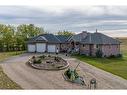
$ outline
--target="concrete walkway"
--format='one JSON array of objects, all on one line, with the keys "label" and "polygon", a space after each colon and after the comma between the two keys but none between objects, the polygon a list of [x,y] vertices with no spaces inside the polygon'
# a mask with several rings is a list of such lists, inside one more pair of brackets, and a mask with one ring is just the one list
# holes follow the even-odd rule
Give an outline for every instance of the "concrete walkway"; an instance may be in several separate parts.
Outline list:
[{"label": "concrete walkway", "polygon": [[[96,78],[97,82],[97,89],[127,89],[127,80],[124,79],[107,72],[104,71],[90,65],[86,63],[82,62],[81,63],[78,68],[78,72],[83,76],[84,76],[87,86],[83,86],[76,84],[71,83],[64,80],[62,76],[62,73],[66,70],[56,71],[50,71],[40,70],[34,69],[26,65],[25,62],[35,54],[26,54],[28,53],[18,56],[12,57],[2,62],[1,62],[0,66],[1,65],[5,73],[14,81],[19,84],[22,88],[27,89],[88,89],[89,81],[90,79],[95,78]],[[68,57],[67,57],[64,55],[60,54],[59,56],[60,56],[66,60],[70,63],[70,67],[74,67],[80,62],[74,58]]]}]

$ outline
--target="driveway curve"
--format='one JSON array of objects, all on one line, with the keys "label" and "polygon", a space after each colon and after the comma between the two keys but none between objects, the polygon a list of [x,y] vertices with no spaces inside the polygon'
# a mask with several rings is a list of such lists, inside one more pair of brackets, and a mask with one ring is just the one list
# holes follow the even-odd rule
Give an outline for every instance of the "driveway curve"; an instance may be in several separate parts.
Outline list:
[{"label": "driveway curve", "polygon": [[104,71],[88,64],[84,62],[78,61],[77,59],[69,57],[67,57],[64,55],[60,54],[59,56],[60,56],[69,62],[70,66],[71,67],[75,67],[78,63],[79,62],[81,63],[78,68],[78,72],[83,76],[86,82],[87,86],[83,86],[76,84],[70,83],[64,80],[62,74],[65,70],[56,71],[52,71],[40,70],[34,69],[29,66],[25,64],[28,59],[32,57],[34,55],[39,55],[37,54],[32,54],[27,53],[17,56],[11,57],[3,61],[2,61],[0,65],[1,65],[4,71],[8,76],[9,77],[18,84],[24,89],[89,89],[89,80],[93,78],[96,78],[97,82],[97,89],[127,89],[127,80],[126,80],[122,78],[112,74]]}]

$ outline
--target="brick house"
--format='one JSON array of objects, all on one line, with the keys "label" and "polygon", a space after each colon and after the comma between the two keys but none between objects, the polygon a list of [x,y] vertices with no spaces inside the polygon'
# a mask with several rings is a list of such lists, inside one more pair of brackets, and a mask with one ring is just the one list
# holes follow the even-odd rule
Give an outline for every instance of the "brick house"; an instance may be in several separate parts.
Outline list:
[{"label": "brick house", "polygon": [[55,35],[51,34],[43,34],[36,37],[30,39],[27,43],[28,48],[28,52],[56,52],[56,51],[58,48],[59,52],[69,51],[67,52],[76,52],[80,54],[84,54],[90,56],[96,56],[96,52],[99,50],[102,51],[104,57],[107,57],[111,55],[116,55],[120,54],[120,42],[118,40],[108,36],[101,33],[96,32],[94,33],[89,33],[85,31],[84,31],[80,33],[72,36]]},{"label": "brick house", "polygon": [[[73,36],[69,39],[70,43],[72,43],[72,45],[71,45],[74,52],[79,52],[81,54],[83,54],[91,56],[96,56],[96,52],[99,50],[102,51],[103,55],[103,56],[107,57],[112,55],[116,55],[120,54],[120,42],[117,40],[111,37],[105,35],[101,33],[96,32],[94,33],[88,33],[85,31],[83,31],[83,32]],[[77,51],[76,50],[77,48]]]}]

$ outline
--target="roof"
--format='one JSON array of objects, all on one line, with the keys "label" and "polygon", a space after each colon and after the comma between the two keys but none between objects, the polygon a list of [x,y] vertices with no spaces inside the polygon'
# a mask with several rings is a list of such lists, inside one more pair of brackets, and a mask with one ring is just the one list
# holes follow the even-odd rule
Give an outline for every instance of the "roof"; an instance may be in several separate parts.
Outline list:
[{"label": "roof", "polygon": [[86,37],[88,33],[85,31],[83,31],[83,32],[76,35],[73,35],[69,40],[69,41],[72,40],[78,42],[79,42],[84,38]]},{"label": "roof", "polygon": [[51,34],[42,34],[42,36],[46,38],[49,43],[60,43],[60,41],[55,35]]},{"label": "roof", "polygon": [[60,41],[62,43],[66,43],[71,36],[61,35],[56,35],[56,36]]},{"label": "roof", "polygon": [[40,36],[36,38],[35,41],[47,41],[47,39],[45,38],[46,37]]},{"label": "roof", "polygon": [[81,43],[88,44],[120,44],[120,40],[119,42],[118,40],[111,37],[105,35],[101,33],[89,33],[86,38],[82,39]]},{"label": "roof", "polygon": [[73,37],[69,40],[79,41],[80,43],[81,39],[81,36],[83,35],[80,34],[79,34],[72,36]]},{"label": "roof", "polygon": [[60,41],[57,37],[52,34],[41,34],[41,35],[34,37],[30,39],[29,39],[28,43],[37,42],[42,42],[55,43],[60,43]]},{"label": "roof", "polygon": [[120,44],[120,40],[119,42],[118,40],[108,36],[101,33],[95,32],[97,33],[91,33],[83,32],[81,33],[80,33],[76,35],[70,36],[60,35],[46,34],[42,34],[38,36],[34,37],[30,39],[29,39],[28,43],[38,42],[42,42],[55,43],[65,43],[71,41],[71,40],[82,43],[83,44]]}]

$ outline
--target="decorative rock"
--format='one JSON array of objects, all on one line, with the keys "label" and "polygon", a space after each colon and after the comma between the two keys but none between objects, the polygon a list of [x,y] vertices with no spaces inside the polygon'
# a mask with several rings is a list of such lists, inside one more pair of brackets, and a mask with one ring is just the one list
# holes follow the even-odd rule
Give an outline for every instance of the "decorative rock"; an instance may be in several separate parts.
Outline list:
[{"label": "decorative rock", "polygon": [[[69,63],[60,57],[51,56],[49,57],[50,56],[45,56],[45,59],[44,59],[39,56],[36,57],[34,56],[26,63],[29,63],[30,66],[36,69],[43,70],[61,70],[67,68],[69,65]],[[34,60],[37,60],[39,58],[40,60],[40,57],[42,62],[38,64],[36,64],[35,65]]]}]

